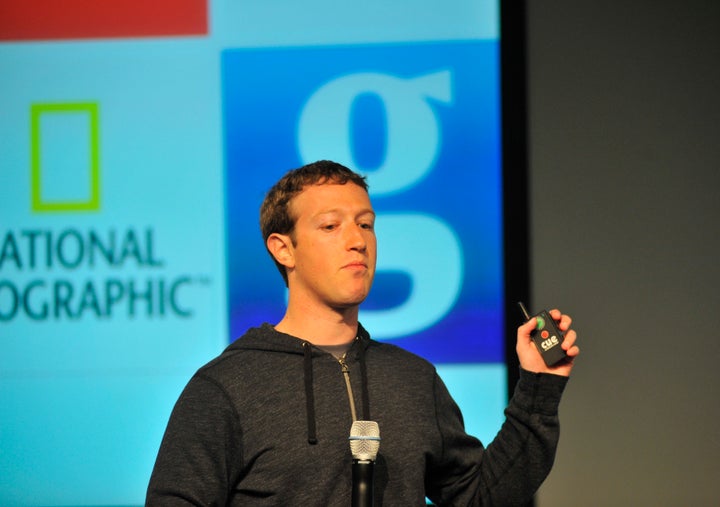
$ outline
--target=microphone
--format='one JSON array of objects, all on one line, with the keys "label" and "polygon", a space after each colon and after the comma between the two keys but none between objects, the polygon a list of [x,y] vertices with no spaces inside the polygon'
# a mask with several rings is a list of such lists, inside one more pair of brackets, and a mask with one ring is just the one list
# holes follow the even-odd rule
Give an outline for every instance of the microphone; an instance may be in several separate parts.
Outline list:
[{"label": "microphone", "polygon": [[352,425],[349,439],[352,457],[353,457],[352,470],[352,507],[373,507],[373,491],[374,467],[381,439],[377,422],[373,421],[354,421]]}]

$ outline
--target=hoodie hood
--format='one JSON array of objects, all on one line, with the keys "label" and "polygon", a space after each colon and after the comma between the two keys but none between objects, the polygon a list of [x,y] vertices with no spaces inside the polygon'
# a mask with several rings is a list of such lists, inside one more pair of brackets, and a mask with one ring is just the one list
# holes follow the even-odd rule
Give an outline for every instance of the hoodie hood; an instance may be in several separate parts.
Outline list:
[{"label": "hoodie hood", "polygon": [[[255,350],[269,352],[294,354],[303,356],[304,386],[306,405],[307,427],[307,435],[308,443],[314,446],[317,442],[313,374],[313,357],[329,354],[310,342],[294,336],[277,331],[270,323],[264,323],[259,327],[251,328],[240,338],[235,341],[226,349],[225,353],[231,353],[241,350]],[[365,354],[372,341],[367,331],[358,322],[358,331],[355,339],[347,353],[348,357],[355,357],[359,364],[361,379],[362,413],[363,420],[371,420]]]}]

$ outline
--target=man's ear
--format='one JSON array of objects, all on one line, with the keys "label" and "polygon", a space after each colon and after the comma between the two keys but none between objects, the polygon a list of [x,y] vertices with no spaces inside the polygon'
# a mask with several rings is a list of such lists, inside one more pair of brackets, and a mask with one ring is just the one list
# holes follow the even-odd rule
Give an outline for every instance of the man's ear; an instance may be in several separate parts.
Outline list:
[{"label": "man's ear", "polygon": [[293,268],[295,263],[294,256],[294,252],[290,236],[273,232],[268,238],[266,242],[267,248],[277,262],[289,269]]}]

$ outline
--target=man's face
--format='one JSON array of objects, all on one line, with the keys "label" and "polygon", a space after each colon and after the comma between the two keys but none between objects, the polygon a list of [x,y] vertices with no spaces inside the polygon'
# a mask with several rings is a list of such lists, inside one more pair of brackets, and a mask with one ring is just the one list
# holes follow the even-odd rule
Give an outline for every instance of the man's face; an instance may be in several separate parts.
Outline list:
[{"label": "man's face", "polygon": [[355,183],[339,184],[327,183],[308,186],[290,202],[290,212],[296,220],[293,236],[294,240],[292,247],[294,265],[289,268],[291,298],[309,305],[318,304],[338,309],[359,305],[368,295],[374,277],[376,261],[376,239],[374,229],[375,215],[366,191]]}]

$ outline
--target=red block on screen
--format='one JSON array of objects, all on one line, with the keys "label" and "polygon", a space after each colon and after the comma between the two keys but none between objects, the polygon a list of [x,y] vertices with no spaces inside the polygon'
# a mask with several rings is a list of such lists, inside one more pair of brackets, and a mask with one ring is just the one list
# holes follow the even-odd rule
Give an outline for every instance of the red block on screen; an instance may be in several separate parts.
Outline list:
[{"label": "red block on screen", "polygon": [[84,39],[205,35],[208,31],[208,0],[1,0],[0,5],[0,41],[54,40],[61,39]]}]

